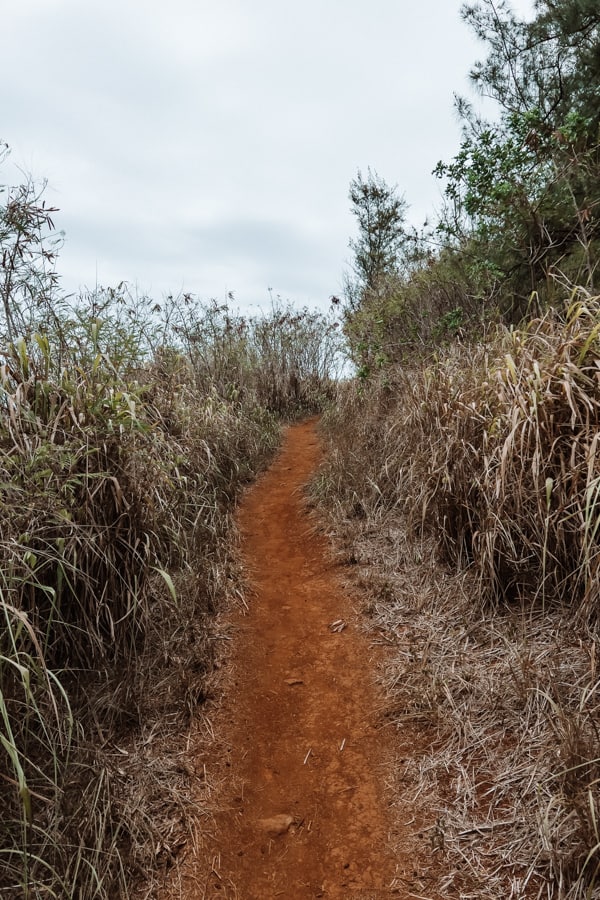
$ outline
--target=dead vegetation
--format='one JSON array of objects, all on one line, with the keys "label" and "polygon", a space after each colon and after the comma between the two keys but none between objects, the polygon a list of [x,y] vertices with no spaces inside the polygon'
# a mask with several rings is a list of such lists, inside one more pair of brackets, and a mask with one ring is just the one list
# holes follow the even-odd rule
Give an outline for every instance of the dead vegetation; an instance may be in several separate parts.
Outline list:
[{"label": "dead vegetation", "polygon": [[2,663],[2,709],[9,766],[3,777],[2,888],[37,897],[52,889],[62,896],[126,896],[134,875],[149,874],[172,859],[197,813],[181,784],[186,778],[182,732],[205,695],[213,658],[212,616],[227,596],[238,590],[232,554],[231,509],[241,486],[268,456],[277,439],[277,423],[254,407],[236,408],[182,381],[169,401],[170,420],[167,426],[155,397],[165,391],[157,370],[148,369],[143,383],[119,378],[103,363],[92,373],[73,365],[79,376],[75,386],[55,382],[23,345],[19,369],[14,359],[3,368],[1,453]]},{"label": "dead vegetation", "polygon": [[359,579],[371,598],[369,609],[378,638],[393,647],[383,677],[389,690],[389,721],[400,729],[409,720],[422,728],[425,749],[406,762],[405,791],[428,810],[440,895],[466,898],[599,898],[600,701],[598,690],[598,491],[600,464],[597,453],[600,362],[600,300],[577,291],[565,306],[523,327],[491,333],[478,346],[455,346],[428,365],[386,371],[377,384],[345,386],[337,409],[327,416],[328,460],[312,491],[328,508],[343,560],[358,567]]},{"label": "dead vegetation", "polygon": [[0,212],[0,738],[0,895],[10,897],[104,898],[155,895],[157,881],[206,813],[197,802],[205,777],[190,764],[185,740],[191,729],[209,728],[201,708],[211,692],[219,651],[218,610],[241,593],[232,515],[240,491],[263,467],[277,446],[281,420],[318,409],[330,393],[336,354],[334,322],[315,312],[296,312],[278,302],[268,314],[247,319],[218,303],[200,304],[190,295],[156,302],[133,296],[123,285],[73,298],[61,297],[55,273],[51,215],[33,184],[8,193]]}]

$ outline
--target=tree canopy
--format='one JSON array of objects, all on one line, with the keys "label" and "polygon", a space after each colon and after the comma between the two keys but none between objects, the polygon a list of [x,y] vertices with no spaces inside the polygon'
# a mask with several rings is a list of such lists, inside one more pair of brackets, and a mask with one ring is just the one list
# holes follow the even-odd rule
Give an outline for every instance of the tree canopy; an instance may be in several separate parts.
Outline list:
[{"label": "tree canopy", "polygon": [[[499,315],[509,322],[519,320],[534,305],[551,302],[557,284],[579,284],[592,291],[596,288],[600,244],[600,9],[596,0],[537,0],[531,21],[517,17],[507,0],[482,0],[462,6],[462,18],[484,45],[483,57],[471,68],[470,77],[475,90],[495,103],[495,114],[486,119],[463,97],[455,102],[464,128],[460,149],[452,160],[439,162],[434,172],[443,183],[444,206],[435,226],[413,243],[404,226],[406,204],[377,174],[358,175],[349,188],[353,211],[359,222],[359,237],[350,244],[354,252],[352,290],[347,290],[349,333],[360,317],[363,344],[369,318],[372,332],[394,336],[381,358],[388,358],[394,347],[421,344],[438,335],[447,336],[447,322],[463,324]],[[423,248],[404,266],[409,246]]]}]

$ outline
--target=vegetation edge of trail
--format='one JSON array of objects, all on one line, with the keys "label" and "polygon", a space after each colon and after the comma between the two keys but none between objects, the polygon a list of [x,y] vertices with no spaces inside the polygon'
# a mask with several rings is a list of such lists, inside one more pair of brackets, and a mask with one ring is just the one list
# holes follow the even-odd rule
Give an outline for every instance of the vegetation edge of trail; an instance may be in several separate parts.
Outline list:
[{"label": "vegetation edge of trail", "polygon": [[379,377],[345,386],[323,421],[329,449],[327,461],[313,488],[314,497],[326,509],[343,558],[354,567],[375,626],[394,650],[383,676],[390,694],[390,719],[400,731],[405,723],[420,725],[430,735],[429,748],[406,761],[408,774],[439,830],[439,886],[446,897],[534,898],[559,895],[572,900],[587,900],[598,895],[600,699],[597,664],[600,545],[598,541],[600,462],[598,434],[600,427],[600,299],[580,289],[560,308],[517,327],[489,330],[485,341],[452,345],[429,362],[386,367]]},{"label": "vegetation edge of trail", "polygon": [[1,212],[3,316],[0,309],[0,609],[4,625],[0,635],[0,797],[4,814],[0,826],[0,890],[13,895],[97,898],[152,894],[158,874],[170,865],[201,813],[191,799],[183,732],[207,695],[215,653],[213,620],[227,597],[239,595],[242,582],[231,550],[235,538],[231,514],[242,487],[260,471],[276,448],[282,421],[318,411],[330,395],[338,351],[336,330],[330,317],[278,303],[266,314],[248,318],[219,303],[200,304],[193,297],[168,298],[161,304],[131,295],[125,286],[62,299],[47,267],[54,260],[43,239],[52,225],[49,212],[30,184],[10,195]]}]

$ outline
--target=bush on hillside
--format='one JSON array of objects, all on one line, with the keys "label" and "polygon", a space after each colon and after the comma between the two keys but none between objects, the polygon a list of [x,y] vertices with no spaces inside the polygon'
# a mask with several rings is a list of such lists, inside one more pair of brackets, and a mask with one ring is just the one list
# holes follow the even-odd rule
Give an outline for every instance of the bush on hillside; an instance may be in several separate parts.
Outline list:
[{"label": "bush on hillside", "polygon": [[434,530],[446,557],[456,564],[476,567],[486,597],[495,602],[501,599],[554,603],[568,600],[587,617],[597,615],[598,525],[600,462],[598,447],[600,388],[600,299],[579,291],[562,310],[554,310],[520,328],[500,329],[478,345],[457,346],[421,367],[386,370],[375,385],[366,387],[358,397],[350,391],[346,403],[361,405],[361,415],[343,408],[339,415],[361,423],[359,434],[351,439],[357,464],[369,466],[362,478],[357,470],[343,491],[350,498],[360,476],[368,486],[360,495],[374,507],[401,504],[414,526]]}]

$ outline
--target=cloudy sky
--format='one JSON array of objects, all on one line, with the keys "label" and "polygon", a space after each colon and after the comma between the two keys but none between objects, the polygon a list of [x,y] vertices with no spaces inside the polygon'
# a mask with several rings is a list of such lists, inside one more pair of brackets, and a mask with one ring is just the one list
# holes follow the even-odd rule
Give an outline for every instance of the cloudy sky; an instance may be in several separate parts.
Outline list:
[{"label": "cloudy sky", "polygon": [[[353,227],[348,198],[349,180],[369,166],[405,194],[412,223],[419,224],[440,205],[439,185],[430,173],[439,159],[449,160],[459,146],[460,130],[453,108],[453,92],[468,93],[467,72],[482,50],[459,18],[460,0],[303,0],[292,4],[281,0],[13,0],[3,8],[0,138],[11,146],[11,162],[0,169],[0,183],[14,183],[20,176],[14,166],[48,182],[47,200],[60,209],[54,224],[66,232],[59,268],[66,291],[126,281],[157,298],[166,292],[190,291],[204,298],[222,298],[231,290],[242,308],[269,303],[268,289],[300,305],[325,306],[331,294],[339,293]],[[530,0],[517,0],[513,8],[527,13]]]}]

